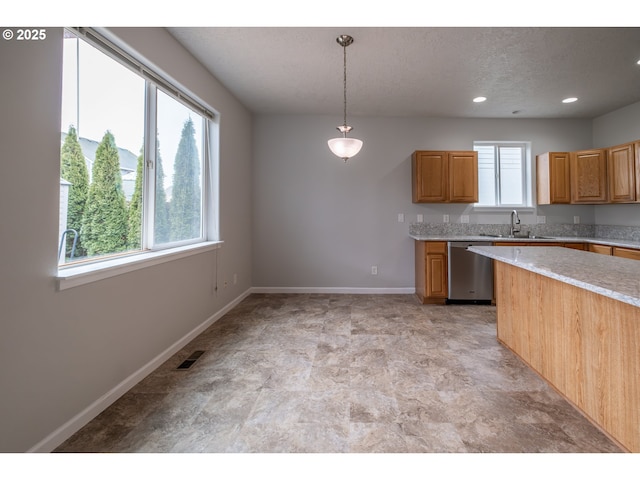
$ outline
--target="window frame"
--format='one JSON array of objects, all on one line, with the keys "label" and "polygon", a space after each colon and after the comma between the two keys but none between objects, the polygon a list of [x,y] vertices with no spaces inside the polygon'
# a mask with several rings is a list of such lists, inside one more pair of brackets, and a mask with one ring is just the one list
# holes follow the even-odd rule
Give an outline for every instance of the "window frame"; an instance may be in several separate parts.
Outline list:
[{"label": "window frame", "polygon": [[[219,238],[219,209],[218,194],[219,152],[211,143],[219,140],[219,115],[184,89],[167,80],[103,35],[97,29],[80,27],[67,27],[68,31],[122,65],[142,77],[145,83],[143,186],[142,237],[140,250],[120,252],[65,264],[57,264],[56,276],[58,291],[166,262],[220,248],[223,243]],[[200,236],[192,239],[154,244],[154,219],[156,174],[155,169],[156,155],[157,107],[157,94],[158,90],[191,110],[202,118],[203,138],[201,147],[201,189]]]},{"label": "window frame", "polygon": [[[495,150],[501,147],[521,147],[523,151],[521,170],[521,174],[523,203],[519,204],[503,204],[501,203],[492,205],[476,203],[473,204],[473,210],[477,212],[489,212],[510,211],[514,209],[525,212],[532,212],[536,210],[533,204],[532,189],[531,143],[530,141],[474,141],[473,146],[474,152],[476,146],[492,146]],[[499,156],[494,154],[495,182],[494,200],[499,200],[501,192],[500,189],[500,173]]]}]

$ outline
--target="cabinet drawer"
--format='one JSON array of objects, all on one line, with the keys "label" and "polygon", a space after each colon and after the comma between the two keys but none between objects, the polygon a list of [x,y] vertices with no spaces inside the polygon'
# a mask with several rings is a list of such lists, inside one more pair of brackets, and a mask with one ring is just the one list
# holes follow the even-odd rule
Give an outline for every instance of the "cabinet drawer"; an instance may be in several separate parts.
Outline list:
[{"label": "cabinet drawer", "polygon": [[445,242],[426,242],[426,253],[430,254],[431,253],[437,253],[446,254],[447,252],[447,243]]},{"label": "cabinet drawer", "polygon": [[585,250],[585,244],[581,243],[565,243],[563,246],[566,248],[570,248],[580,250]]},{"label": "cabinet drawer", "polygon": [[593,244],[589,244],[588,249],[588,251],[601,254],[608,255],[612,255],[612,246]]},{"label": "cabinet drawer", "polygon": [[618,247],[613,247],[613,255],[615,256],[632,259],[636,260],[640,260],[640,250],[626,248]]}]

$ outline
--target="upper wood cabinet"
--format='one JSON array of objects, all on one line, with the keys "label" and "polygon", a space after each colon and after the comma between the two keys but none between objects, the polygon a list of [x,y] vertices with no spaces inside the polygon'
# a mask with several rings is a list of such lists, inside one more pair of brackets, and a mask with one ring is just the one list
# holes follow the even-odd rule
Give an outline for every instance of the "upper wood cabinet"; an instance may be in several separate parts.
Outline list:
[{"label": "upper wood cabinet", "polygon": [[571,199],[571,203],[581,204],[590,204],[607,203],[607,157],[606,150],[602,149],[594,149],[575,152],[571,152],[570,157]]},{"label": "upper wood cabinet", "polygon": [[412,203],[474,203],[478,201],[478,189],[477,152],[473,151],[416,151],[412,156]]},{"label": "upper wood cabinet", "polygon": [[537,191],[537,204],[571,204],[570,158],[570,152],[549,152],[536,156],[536,163]]},{"label": "upper wood cabinet", "polygon": [[629,143],[609,148],[607,154],[607,165],[608,177],[609,199],[610,203],[631,203],[640,201],[640,160],[638,153],[640,146],[640,142]]},{"label": "upper wood cabinet", "polygon": [[640,140],[612,147],[572,152],[550,152],[538,155],[536,159],[536,181],[537,203],[542,205],[549,204],[567,204],[640,203]]}]

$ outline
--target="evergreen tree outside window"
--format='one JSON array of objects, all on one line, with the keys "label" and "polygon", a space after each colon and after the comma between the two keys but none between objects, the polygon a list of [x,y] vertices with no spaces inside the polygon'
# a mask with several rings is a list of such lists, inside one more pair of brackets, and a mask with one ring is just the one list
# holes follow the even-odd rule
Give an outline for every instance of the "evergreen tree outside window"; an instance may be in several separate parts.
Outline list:
[{"label": "evergreen tree outside window", "polygon": [[83,219],[81,236],[89,256],[106,255],[123,251],[127,249],[128,222],[126,201],[122,186],[119,157],[114,137],[111,133],[107,131],[96,151],[96,156]]},{"label": "evergreen tree outside window", "polygon": [[144,156],[142,148],[137,161],[135,185],[133,193],[129,206],[128,213],[128,220],[127,243],[129,248],[133,250],[141,248],[142,240],[143,188]]},{"label": "evergreen tree outside window", "polygon": [[74,257],[81,257],[86,254],[81,236],[81,230],[84,213],[89,187],[89,176],[83,153],[74,127],[70,126],[61,149],[61,177],[71,184],[68,198],[67,229],[75,230],[80,236],[76,239],[73,234],[66,237],[65,256],[68,257],[72,251],[74,241],[75,239],[75,246]]},{"label": "evergreen tree outside window", "polygon": [[165,244],[169,242],[170,229],[169,208],[165,187],[165,177],[163,163],[160,148],[159,141],[156,141],[156,148],[155,181],[154,224],[154,240],[156,244]]},{"label": "evergreen tree outside window", "polygon": [[200,230],[201,222],[201,211],[200,161],[195,139],[195,131],[190,117],[184,124],[179,145],[174,164],[173,183],[173,188],[170,212],[171,240],[176,241],[199,237],[201,234]]},{"label": "evergreen tree outside window", "polygon": [[[61,219],[61,225],[79,232],[74,259],[61,255],[60,266],[102,260],[113,256],[176,247],[208,240],[207,220],[216,217],[207,211],[211,206],[211,180],[207,181],[210,148],[206,145],[212,114],[189,98],[161,81],[160,77],[146,74],[147,68],[136,68],[135,61],[95,32],[65,30],[63,68],[62,125],[70,126],[61,149],[61,178],[71,184],[67,209],[67,219]],[[72,236],[65,241],[67,253],[73,241]]]}]

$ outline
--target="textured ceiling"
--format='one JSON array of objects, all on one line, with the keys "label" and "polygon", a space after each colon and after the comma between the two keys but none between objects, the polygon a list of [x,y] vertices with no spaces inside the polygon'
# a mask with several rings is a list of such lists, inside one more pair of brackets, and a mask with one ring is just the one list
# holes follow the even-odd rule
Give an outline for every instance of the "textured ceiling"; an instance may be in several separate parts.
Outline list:
[{"label": "textured ceiling", "polygon": [[[347,49],[348,115],[468,117],[504,118],[593,118],[640,100],[640,28],[569,27],[565,28],[437,27],[433,28],[317,27],[306,28],[172,27],[167,30],[182,44],[252,112],[287,114],[342,114],[343,53],[335,38],[341,34],[350,34],[356,40]],[[570,96],[579,97],[578,103],[564,104],[560,100]],[[488,101],[478,104],[471,102],[475,96],[486,96]]]}]

